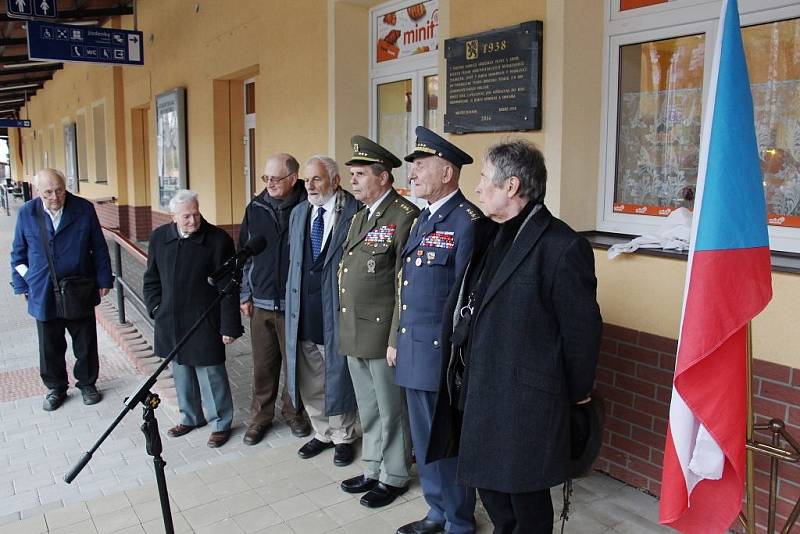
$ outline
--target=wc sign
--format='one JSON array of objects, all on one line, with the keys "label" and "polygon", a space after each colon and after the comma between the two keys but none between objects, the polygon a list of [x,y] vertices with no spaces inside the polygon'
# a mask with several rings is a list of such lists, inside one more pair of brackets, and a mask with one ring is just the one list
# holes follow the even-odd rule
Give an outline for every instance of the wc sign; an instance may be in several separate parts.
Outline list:
[{"label": "wc sign", "polygon": [[46,18],[53,19],[58,17],[58,12],[56,0],[6,0],[7,8],[7,13],[9,17],[18,18]]}]

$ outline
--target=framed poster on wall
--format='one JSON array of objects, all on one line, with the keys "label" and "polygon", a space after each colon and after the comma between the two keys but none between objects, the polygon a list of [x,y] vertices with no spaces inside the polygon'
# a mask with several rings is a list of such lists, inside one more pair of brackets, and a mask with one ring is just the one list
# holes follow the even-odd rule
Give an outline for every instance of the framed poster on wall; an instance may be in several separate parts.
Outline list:
[{"label": "framed poster on wall", "polygon": [[188,178],[186,152],[186,124],[185,101],[185,88],[180,87],[160,94],[156,96],[156,138],[157,150],[156,159],[159,188],[159,206],[164,211],[168,211],[169,202],[176,190],[188,188]]}]

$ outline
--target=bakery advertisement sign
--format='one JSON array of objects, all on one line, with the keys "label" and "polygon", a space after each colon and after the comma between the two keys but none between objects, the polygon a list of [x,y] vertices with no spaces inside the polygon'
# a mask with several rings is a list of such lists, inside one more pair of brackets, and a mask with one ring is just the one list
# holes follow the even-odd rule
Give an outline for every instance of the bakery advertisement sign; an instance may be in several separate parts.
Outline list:
[{"label": "bakery advertisement sign", "polygon": [[439,19],[438,0],[427,0],[429,1],[415,3],[399,9],[375,16],[374,46],[376,63],[383,63],[430,52],[435,52],[438,48],[438,35]]}]

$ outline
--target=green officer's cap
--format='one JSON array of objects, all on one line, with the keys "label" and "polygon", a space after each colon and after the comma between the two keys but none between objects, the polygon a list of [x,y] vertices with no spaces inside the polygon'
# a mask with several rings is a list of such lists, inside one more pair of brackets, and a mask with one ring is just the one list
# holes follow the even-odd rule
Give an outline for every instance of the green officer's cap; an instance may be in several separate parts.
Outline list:
[{"label": "green officer's cap", "polygon": [[402,165],[402,161],[388,150],[368,138],[358,135],[351,137],[353,152],[353,157],[344,164],[348,166],[353,165],[368,165],[376,163],[382,164],[389,168],[396,168]]}]

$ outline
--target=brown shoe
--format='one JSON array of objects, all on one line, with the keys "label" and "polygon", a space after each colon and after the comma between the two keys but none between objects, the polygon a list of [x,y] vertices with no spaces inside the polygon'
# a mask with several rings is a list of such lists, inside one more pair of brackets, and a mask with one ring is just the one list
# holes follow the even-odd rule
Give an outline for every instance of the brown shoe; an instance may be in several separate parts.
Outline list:
[{"label": "brown shoe", "polygon": [[232,431],[228,430],[223,431],[212,432],[206,445],[211,448],[216,448],[220,447],[226,443],[230,437]]},{"label": "brown shoe", "polygon": [[263,438],[268,430],[272,425],[272,423],[268,423],[261,425],[256,424],[254,425],[250,425],[244,435],[243,442],[248,445],[255,445],[259,443]]},{"label": "brown shoe", "polygon": [[169,436],[174,438],[182,436],[203,425],[194,426],[188,425],[179,424],[166,431]]},{"label": "brown shoe", "polygon": [[305,437],[311,434],[311,426],[308,420],[301,417],[297,417],[297,418],[290,420],[287,422],[293,435],[297,437]]}]

